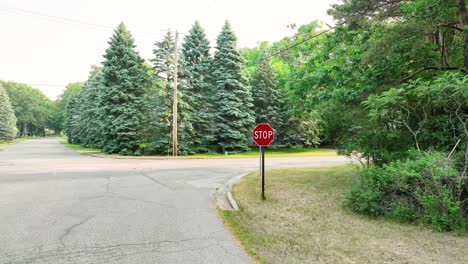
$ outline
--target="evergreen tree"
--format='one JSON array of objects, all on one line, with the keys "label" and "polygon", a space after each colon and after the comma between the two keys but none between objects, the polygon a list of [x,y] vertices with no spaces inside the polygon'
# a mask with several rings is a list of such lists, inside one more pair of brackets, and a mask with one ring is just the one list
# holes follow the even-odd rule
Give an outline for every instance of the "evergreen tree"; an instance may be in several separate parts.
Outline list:
[{"label": "evergreen tree", "polygon": [[0,83],[0,140],[6,140],[8,141],[14,139],[17,133],[16,123],[17,119],[13,110],[10,99],[7,93]]},{"label": "evergreen tree", "polygon": [[82,145],[90,147],[100,147],[99,144],[101,140],[99,119],[97,117],[99,114],[98,101],[101,90],[102,84],[102,69],[93,65],[90,75],[88,79],[85,83],[80,92],[80,103],[82,110],[79,121],[81,129],[80,137],[79,138]]},{"label": "evergreen tree", "polygon": [[101,127],[102,143],[103,151],[107,153],[118,153],[124,155],[129,155],[134,154],[139,147],[143,123],[143,97],[148,80],[148,76],[145,68],[143,64],[144,61],[134,49],[135,47],[133,38],[122,22],[115,31],[109,43],[110,45],[104,56],[105,60],[103,63],[102,76],[102,86],[98,104]]},{"label": "evergreen tree", "polygon": [[[154,99],[149,101],[150,105],[150,111],[151,119],[150,123],[154,130],[152,142],[152,147],[155,152],[172,154],[172,133],[173,111],[173,81],[175,54],[175,38],[169,30],[162,41],[155,44],[156,48],[153,50],[154,58],[152,59],[155,75],[153,88],[149,97]],[[182,87],[186,85],[184,79],[179,79],[178,104],[178,137],[179,141],[178,150],[179,154],[185,155],[194,153],[191,144],[193,137],[193,128],[191,122],[189,105],[185,101]]]},{"label": "evergreen tree", "polygon": [[149,115],[150,119],[149,124],[152,129],[151,134],[151,151],[163,154],[163,153],[172,154],[172,118],[173,96],[173,87],[172,85],[174,69],[174,59],[175,42],[174,37],[169,30],[161,41],[155,43],[155,49],[152,51],[154,56],[151,60],[153,63],[154,74],[152,84],[148,92]]},{"label": "evergreen tree", "polygon": [[166,81],[168,84],[172,83],[174,70],[174,62],[175,58],[174,54],[175,48],[175,40],[173,34],[168,30],[162,41],[155,43],[155,48],[153,51],[154,58],[150,60],[153,64],[153,67],[155,74],[158,78],[158,79]]},{"label": "evergreen tree", "polygon": [[160,79],[154,78],[146,96],[146,101],[148,116],[148,122],[147,139],[146,141],[150,143],[148,150],[150,153],[167,154],[172,154],[172,129],[171,131],[172,123],[172,101],[173,91],[172,87]]},{"label": "evergreen tree", "polygon": [[214,106],[215,122],[216,126],[215,131],[217,136],[216,140],[222,151],[244,151],[249,149],[247,143],[248,143],[247,136],[252,128],[254,123],[252,96],[250,88],[247,84],[247,80],[243,71],[243,65],[244,59],[236,47],[236,43],[237,39],[228,22],[226,22],[220,34],[217,39],[217,48],[212,65],[212,76],[215,107]]},{"label": "evergreen tree", "polygon": [[210,89],[211,85],[208,79],[210,71],[211,58],[209,52],[210,46],[203,29],[197,21],[196,21],[187,35],[184,39],[182,46],[181,59],[181,79],[185,81],[185,85],[182,85],[180,89],[187,105],[187,114],[191,119],[185,121],[193,125],[193,133],[189,135],[190,148],[196,152],[204,152],[208,151],[207,145],[213,141],[211,122],[212,94]]},{"label": "evergreen tree", "polygon": [[254,73],[251,83],[253,100],[254,100],[254,108],[256,123],[269,123],[274,128],[278,129],[282,122],[282,115],[281,110],[282,100],[278,87],[278,83],[275,72],[269,60],[264,58],[262,58]]},{"label": "evergreen tree", "polygon": [[66,106],[65,119],[64,130],[67,137],[69,143],[78,144],[80,143],[80,133],[81,129],[80,124],[80,116],[82,108],[80,106],[80,98],[79,94],[72,94],[70,97]]}]

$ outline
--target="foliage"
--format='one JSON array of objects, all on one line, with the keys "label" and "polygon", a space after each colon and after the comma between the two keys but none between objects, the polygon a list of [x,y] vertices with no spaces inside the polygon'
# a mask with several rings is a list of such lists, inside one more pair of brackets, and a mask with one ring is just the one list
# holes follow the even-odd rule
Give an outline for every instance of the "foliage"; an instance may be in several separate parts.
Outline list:
[{"label": "foliage", "polygon": [[[208,146],[213,142],[212,125],[211,120],[213,117],[213,99],[211,85],[209,78],[211,59],[209,52],[210,46],[203,29],[196,20],[189,33],[184,39],[181,51],[181,60],[180,77],[183,82],[179,89],[184,99],[185,107],[185,116],[182,116],[182,123],[187,123],[184,131],[188,131],[187,136],[184,140],[189,142],[187,147],[193,152],[208,152]],[[189,123],[190,127],[186,127]],[[193,126],[193,129],[188,129]]]},{"label": "foliage", "polygon": [[173,96],[174,92],[172,83],[174,71],[174,58],[175,42],[174,37],[169,30],[160,42],[155,43],[155,48],[153,51],[154,58],[152,59],[154,72],[151,83],[147,90],[146,97],[147,110],[150,127],[147,132],[146,142],[150,142],[149,146],[145,149],[145,153],[172,154],[172,124]]},{"label": "foliage", "polygon": [[6,82],[0,81],[0,83],[6,91],[10,99],[17,120],[16,124],[20,134],[23,138],[29,135],[44,135],[45,129],[48,125],[52,109],[52,103],[42,92],[29,86],[13,82]]},{"label": "foliage", "polygon": [[269,123],[274,128],[279,127],[283,122],[281,112],[281,106],[282,104],[279,91],[277,87],[278,83],[275,72],[268,58],[261,58],[256,68],[251,81],[252,93],[254,107],[255,119],[256,123]]},{"label": "foliage", "polygon": [[80,104],[80,94],[73,94],[68,98],[68,102],[66,107],[66,111],[64,131],[68,138],[68,143],[72,144],[80,142],[80,135],[81,129],[80,118],[80,114],[83,110]]},{"label": "foliage", "polygon": [[81,110],[79,114],[79,126],[80,128],[79,143],[85,146],[92,147],[96,147],[100,146],[102,140],[100,123],[98,118],[99,114],[99,108],[98,106],[99,98],[102,88],[102,69],[98,67],[93,66],[89,77],[81,89],[79,95],[80,100],[79,103]]},{"label": "foliage", "polygon": [[216,127],[215,128],[216,142],[222,152],[227,151],[243,151],[248,150],[247,141],[247,135],[253,127],[254,119],[252,111],[252,96],[250,87],[247,84],[247,79],[243,71],[243,66],[244,60],[241,54],[236,47],[237,38],[231,28],[230,24],[226,22],[220,34],[217,39],[217,45],[212,66],[211,76],[213,84],[213,91],[215,100],[214,111]]},{"label": "foliage", "polygon": [[329,13],[341,21],[346,21],[354,28],[360,27],[365,28],[376,23],[387,23],[392,25],[388,28],[391,33],[387,35],[393,37],[396,41],[386,40],[382,46],[375,46],[375,48],[385,53],[397,50],[391,55],[402,55],[407,56],[406,64],[412,65],[431,57],[413,56],[415,54],[433,53],[429,50],[419,49],[430,44],[437,53],[438,60],[431,61],[420,69],[427,69],[430,64],[442,69],[458,68],[468,71],[468,20],[465,0],[448,0],[444,1],[434,0],[415,0],[411,1],[401,0],[346,0],[341,4],[335,4]]},{"label": "foliage", "polygon": [[[445,151],[450,151],[455,147],[455,151],[462,152],[466,149],[468,141],[468,132],[466,128],[468,121],[468,110],[466,102],[468,101],[468,77],[460,73],[447,72],[427,82],[419,79],[389,90],[379,95],[372,95],[363,103],[367,112],[368,122],[367,126],[356,127],[344,145],[344,154],[351,154],[353,150],[359,150],[361,157],[372,160],[374,164],[381,165],[397,159],[406,157],[407,150],[415,148],[419,151],[434,149]],[[463,162],[463,158],[458,162]]]},{"label": "foliage", "polygon": [[154,78],[147,90],[145,101],[147,106],[147,112],[148,126],[145,132],[145,142],[150,142],[145,149],[145,154],[157,153],[158,154],[166,154],[168,155],[172,153],[172,105],[173,91],[172,87],[169,83]]},{"label": "foliage", "polygon": [[422,221],[431,224],[433,229],[440,231],[455,230],[460,230],[466,227],[468,214],[466,201],[462,195],[467,189],[467,180],[459,174],[454,161],[447,157],[447,153],[439,152],[427,152],[420,154],[416,154],[410,159],[392,162],[383,167],[373,167],[362,169],[361,174],[354,181],[351,189],[347,196],[348,204],[353,210],[374,216],[386,216],[407,222]]},{"label": "foliage", "polygon": [[17,132],[16,123],[17,120],[15,115],[8,95],[3,87],[0,82],[0,140],[4,140],[9,141],[13,140],[16,136]]},{"label": "foliage", "polygon": [[164,80],[168,83],[171,83],[173,79],[174,67],[174,62],[175,58],[174,56],[175,46],[175,42],[174,35],[168,30],[163,39],[159,42],[155,42],[155,48],[153,49],[153,53],[154,57],[150,60],[153,64],[154,74],[160,79]]},{"label": "foliage", "polygon": [[66,116],[66,108],[69,101],[72,96],[79,94],[81,89],[83,86],[83,82],[77,82],[73,83],[70,83],[66,86],[64,91],[53,103],[52,107],[53,111],[49,120],[49,124],[50,128],[54,130],[56,134],[60,133],[64,129]]},{"label": "foliage", "polygon": [[[179,61],[178,124],[179,154],[209,152],[216,145],[215,151],[244,151],[248,149],[248,134],[255,122],[270,122],[277,131],[276,146],[316,146],[322,143],[341,146],[341,153],[362,158],[369,165],[383,166],[392,161],[408,158],[408,149],[450,151],[454,148],[453,156],[462,172],[466,173],[467,162],[466,107],[460,104],[466,97],[460,97],[466,84],[466,70],[462,71],[466,55],[463,13],[462,0],[439,1],[433,0],[393,1],[375,0],[347,0],[332,7],[330,13],[343,24],[328,32],[323,32],[323,26],[318,20],[298,27],[295,35],[273,43],[261,42],[257,47],[239,52],[236,47],[237,39],[227,23],[218,37],[214,57],[210,58],[208,42],[201,26],[196,21],[183,43]],[[143,86],[140,116],[147,125],[138,127],[138,140],[132,139],[133,150],[141,147],[137,154],[172,153],[172,112],[175,38],[169,31],[164,38],[155,45],[152,70],[144,69],[153,78]],[[97,106],[101,114],[106,104]],[[122,81],[116,80],[112,86],[118,86]],[[108,70],[109,77],[116,70]],[[101,124],[105,130],[110,124]],[[97,109],[90,105],[85,109]],[[103,141],[102,147],[109,145]],[[106,65],[103,71],[106,77]]]},{"label": "foliage", "polygon": [[148,79],[147,71],[143,64],[144,61],[134,49],[135,47],[133,38],[122,22],[115,31],[109,43],[110,45],[105,54],[102,71],[102,87],[99,98],[99,114],[101,129],[103,151],[107,153],[118,153],[124,155],[130,155],[135,153],[139,147],[141,140],[141,135],[143,128],[143,98]]}]

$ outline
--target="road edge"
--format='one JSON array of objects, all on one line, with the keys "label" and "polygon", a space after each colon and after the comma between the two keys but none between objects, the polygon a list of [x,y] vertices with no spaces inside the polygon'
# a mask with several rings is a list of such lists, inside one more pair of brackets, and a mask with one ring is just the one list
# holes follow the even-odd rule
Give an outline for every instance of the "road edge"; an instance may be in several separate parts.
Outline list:
[{"label": "road edge", "polygon": [[233,184],[237,182],[242,178],[251,172],[247,172],[236,176],[230,179],[225,183],[217,188],[216,191],[215,196],[217,207],[222,210],[231,210],[238,211],[239,209],[238,205],[233,195],[232,194],[232,188]]}]

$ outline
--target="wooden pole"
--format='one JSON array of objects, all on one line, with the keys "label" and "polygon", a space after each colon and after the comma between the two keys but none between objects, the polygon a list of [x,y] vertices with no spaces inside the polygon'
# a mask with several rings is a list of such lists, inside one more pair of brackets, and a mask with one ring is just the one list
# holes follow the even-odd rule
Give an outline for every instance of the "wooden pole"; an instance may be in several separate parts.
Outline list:
[{"label": "wooden pole", "polygon": [[175,33],[174,62],[174,66],[173,81],[174,85],[173,104],[173,156],[177,158],[178,149],[177,151],[178,143],[178,134],[177,136],[178,128],[178,100],[177,96],[178,90],[177,86],[178,86],[177,80],[178,74],[178,34],[177,29]]}]

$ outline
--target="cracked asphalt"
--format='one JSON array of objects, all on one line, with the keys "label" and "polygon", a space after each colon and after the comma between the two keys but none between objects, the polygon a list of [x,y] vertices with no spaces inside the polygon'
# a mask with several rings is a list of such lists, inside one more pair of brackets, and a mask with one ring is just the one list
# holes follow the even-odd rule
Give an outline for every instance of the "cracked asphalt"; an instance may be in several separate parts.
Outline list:
[{"label": "cracked asphalt", "polygon": [[[243,173],[258,169],[258,159],[162,160],[111,159],[82,156],[60,144],[57,139],[37,139],[15,145],[0,153],[0,263],[139,263],[253,263],[239,244],[225,228],[217,216],[214,201],[214,195],[217,188],[231,178]],[[311,157],[269,158],[267,153],[266,168],[309,166],[347,163],[348,159],[341,157]]]}]

